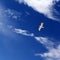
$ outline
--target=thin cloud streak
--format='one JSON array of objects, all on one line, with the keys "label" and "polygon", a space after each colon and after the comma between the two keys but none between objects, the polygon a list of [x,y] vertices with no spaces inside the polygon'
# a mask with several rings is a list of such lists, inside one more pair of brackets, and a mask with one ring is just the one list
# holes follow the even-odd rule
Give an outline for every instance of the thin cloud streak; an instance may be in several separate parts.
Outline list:
[{"label": "thin cloud streak", "polygon": [[28,31],[20,29],[16,29],[15,27],[14,32],[15,32],[19,34],[21,34],[27,36],[33,37],[35,35],[33,33],[29,33]]},{"label": "thin cloud streak", "polygon": [[52,41],[51,41],[46,37],[34,37],[35,39],[45,46],[48,50],[52,48],[53,48],[54,44]]}]

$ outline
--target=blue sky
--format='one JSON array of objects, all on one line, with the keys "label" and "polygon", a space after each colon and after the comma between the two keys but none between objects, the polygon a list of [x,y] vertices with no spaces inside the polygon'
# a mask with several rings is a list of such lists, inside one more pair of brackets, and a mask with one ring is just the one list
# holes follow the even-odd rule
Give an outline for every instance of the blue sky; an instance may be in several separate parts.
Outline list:
[{"label": "blue sky", "polygon": [[[53,60],[57,59],[58,60],[60,59],[60,53],[59,55],[60,51],[59,52],[60,48],[60,27],[59,29],[60,25],[60,18],[57,19],[59,20],[56,20],[57,17],[56,18],[52,17],[55,19],[49,18],[51,17],[50,15],[46,13],[48,15],[45,15],[44,10],[42,11],[36,9],[35,11],[35,6],[34,6],[31,5],[31,6],[27,3],[30,1],[26,2],[25,1],[25,0],[23,2],[23,3],[18,2],[20,1],[10,0],[11,1],[6,0],[2,0],[1,2],[0,0],[0,54],[1,52],[0,57],[1,55],[0,60],[49,60],[49,59]],[[44,29],[42,29],[39,33],[38,28],[39,26],[42,21],[44,24]],[[58,12],[60,12],[59,9],[59,7],[56,8]],[[58,17],[60,16],[59,14],[57,15]],[[36,1],[38,0],[34,0]],[[24,4],[25,3],[27,4]],[[43,13],[40,13],[41,12]]]}]

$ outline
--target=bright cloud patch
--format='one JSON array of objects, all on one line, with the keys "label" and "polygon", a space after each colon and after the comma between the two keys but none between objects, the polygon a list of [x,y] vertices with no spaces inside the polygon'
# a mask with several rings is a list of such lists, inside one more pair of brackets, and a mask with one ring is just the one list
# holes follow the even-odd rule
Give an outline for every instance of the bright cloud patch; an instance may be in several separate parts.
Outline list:
[{"label": "bright cloud patch", "polygon": [[[35,10],[38,11],[40,13],[44,14],[46,16],[49,18],[53,19],[53,20],[59,20],[56,18],[56,15],[54,16],[54,14],[55,12],[58,13],[56,12],[56,9],[53,8],[54,5],[56,4],[56,2],[59,2],[59,0],[18,0],[19,3],[24,3],[24,4],[27,4],[30,7],[32,7]],[[53,10],[55,10],[53,11]],[[54,13],[53,12],[54,12]]]},{"label": "bright cloud patch", "polygon": [[51,49],[46,53],[40,54],[36,54],[38,57],[39,55],[43,57],[47,60],[60,60],[60,45],[56,48]]},{"label": "bright cloud patch", "polygon": [[45,60],[60,60],[60,45],[58,45],[55,49],[54,47],[54,43],[52,41],[48,40],[48,38],[39,37],[41,38],[37,37],[35,37],[36,39],[37,40],[45,46],[48,50],[48,52],[42,54],[38,53],[34,55],[36,56],[40,56],[45,58]]},{"label": "bright cloud patch", "polygon": [[42,54],[38,53],[34,55],[36,56],[40,56],[45,58],[45,60],[60,60],[60,45],[59,45],[55,48],[54,46],[55,44],[47,38],[45,37],[35,37],[35,39],[44,45],[48,50],[48,52]]}]

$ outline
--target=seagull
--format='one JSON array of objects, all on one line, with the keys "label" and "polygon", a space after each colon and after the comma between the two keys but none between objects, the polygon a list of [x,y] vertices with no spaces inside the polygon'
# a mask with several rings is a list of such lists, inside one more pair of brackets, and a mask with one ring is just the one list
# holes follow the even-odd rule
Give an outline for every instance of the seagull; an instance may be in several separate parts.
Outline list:
[{"label": "seagull", "polygon": [[38,31],[41,31],[42,28],[45,28],[43,27],[44,23],[42,21],[38,29]]}]

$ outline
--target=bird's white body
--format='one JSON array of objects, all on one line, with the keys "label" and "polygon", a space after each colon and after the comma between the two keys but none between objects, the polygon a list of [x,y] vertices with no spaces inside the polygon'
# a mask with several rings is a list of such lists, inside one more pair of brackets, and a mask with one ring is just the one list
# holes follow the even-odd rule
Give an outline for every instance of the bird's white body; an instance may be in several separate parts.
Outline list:
[{"label": "bird's white body", "polygon": [[45,28],[43,27],[44,23],[41,23],[38,29],[40,32],[42,28]]}]

